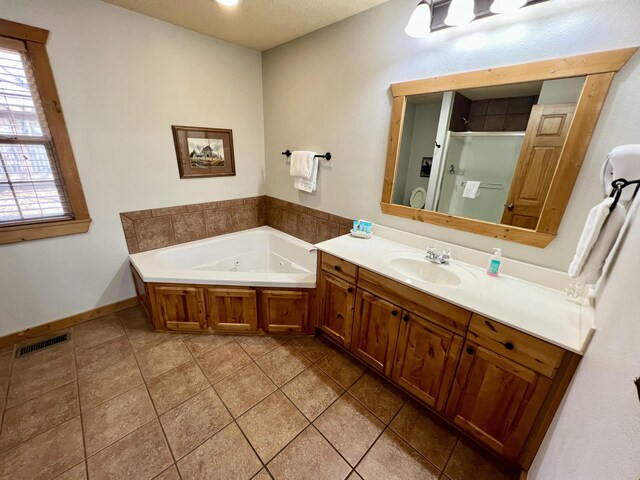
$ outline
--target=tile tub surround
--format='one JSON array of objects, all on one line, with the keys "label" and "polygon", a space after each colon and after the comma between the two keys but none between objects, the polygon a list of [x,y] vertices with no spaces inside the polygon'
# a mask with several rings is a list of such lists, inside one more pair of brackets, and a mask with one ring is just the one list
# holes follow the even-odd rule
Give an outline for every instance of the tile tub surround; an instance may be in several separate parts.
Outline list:
[{"label": "tile tub surround", "polygon": [[311,243],[317,243],[349,232],[352,224],[352,220],[267,196],[259,196],[245,198],[136,211],[122,212],[120,216],[129,253],[131,254],[174,245],[267,225]]},{"label": "tile tub surround", "polygon": [[[276,338],[225,336],[177,335],[155,332],[139,306],[73,327],[72,341],[15,360],[11,349],[0,350],[0,400],[12,395],[15,380],[21,378],[22,397],[10,405],[0,405],[0,479],[106,478],[165,479],[226,478],[236,480],[302,478],[327,479],[388,479],[507,480],[519,478],[515,473],[383,380],[317,337]],[[142,364],[152,351],[168,348],[188,352],[145,376]],[[124,364],[135,370],[135,379],[122,388],[119,374],[99,375]],[[274,366],[279,358],[297,358],[296,369],[284,378]],[[60,383],[55,372],[62,364],[72,373]],[[244,359],[219,368],[220,362],[231,357]],[[88,393],[103,392],[95,401],[85,404]],[[39,371],[39,379],[34,378],[30,371]]]}]

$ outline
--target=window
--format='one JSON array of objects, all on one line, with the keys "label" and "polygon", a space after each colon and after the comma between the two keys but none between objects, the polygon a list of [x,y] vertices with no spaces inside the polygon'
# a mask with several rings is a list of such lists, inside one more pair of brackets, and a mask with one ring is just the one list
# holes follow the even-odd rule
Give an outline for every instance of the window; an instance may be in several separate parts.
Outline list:
[{"label": "window", "polygon": [[48,36],[48,31],[0,19],[0,244],[84,232],[88,230],[90,221],[61,109],[44,45]]}]

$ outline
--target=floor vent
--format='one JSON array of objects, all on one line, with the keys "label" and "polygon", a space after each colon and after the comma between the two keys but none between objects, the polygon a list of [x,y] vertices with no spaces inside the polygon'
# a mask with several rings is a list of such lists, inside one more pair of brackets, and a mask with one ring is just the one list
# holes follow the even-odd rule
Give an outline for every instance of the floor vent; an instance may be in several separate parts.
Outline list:
[{"label": "floor vent", "polygon": [[18,358],[50,347],[66,342],[70,340],[70,332],[65,332],[65,333],[43,340],[30,344],[19,347],[16,354],[16,358]]}]

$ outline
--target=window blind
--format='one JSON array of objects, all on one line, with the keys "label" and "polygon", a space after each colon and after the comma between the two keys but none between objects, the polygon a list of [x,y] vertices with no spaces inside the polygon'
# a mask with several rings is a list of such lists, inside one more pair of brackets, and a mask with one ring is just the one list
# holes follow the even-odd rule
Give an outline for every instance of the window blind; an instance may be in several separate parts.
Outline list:
[{"label": "window blind", "polygon": [[0,226],[73,218],[55,157],[55,153],[32,71],[27,55],[20,49],[7,48],[0,45]]}]

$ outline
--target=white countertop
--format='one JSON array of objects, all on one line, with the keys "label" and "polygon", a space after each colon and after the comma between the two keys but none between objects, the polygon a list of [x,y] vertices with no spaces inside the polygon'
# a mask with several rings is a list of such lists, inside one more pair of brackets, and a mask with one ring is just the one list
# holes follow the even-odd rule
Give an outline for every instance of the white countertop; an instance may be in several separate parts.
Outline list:
[{"label": "white countertop", "polygon": [[[320,250],[344,259],[362,267],[471,311],[495,320],[576,353],[583,354],[593,334],[592,307],[569,301],[564,292],[507,276],[494,277],[487,275],[484,269],[451,259],[451,263],[463,268],[472,274],[475,280],[456,287],[441,286],[424,281],[418,281],[403,275],[390,267],[386,258],[395,252],[406,252],[423,254],[426,252],[411,246],[380,238],[360,239],[345,235],[314,245]],[[448,268],[445,264],[441,268]]]}]

